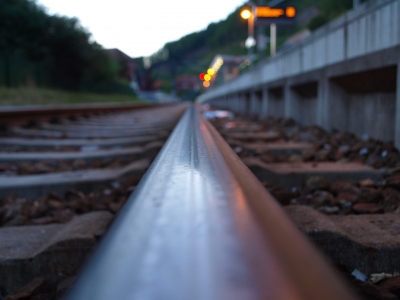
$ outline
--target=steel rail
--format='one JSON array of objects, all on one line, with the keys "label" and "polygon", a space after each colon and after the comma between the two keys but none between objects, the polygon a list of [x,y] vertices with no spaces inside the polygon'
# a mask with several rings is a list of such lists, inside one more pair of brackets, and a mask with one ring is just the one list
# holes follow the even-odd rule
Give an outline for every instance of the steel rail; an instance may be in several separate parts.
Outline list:
[{"label": "steel rail", "polygon": [[122,210],[79,277],[67,299],[160,299],[164,300],[175,299],[264,299],[285,300],[304,299],[311,300],[356,299],[320,254],[295,227],[278,204],[226,143],[209,122],[192,106],[186,111],[158,156]]}]

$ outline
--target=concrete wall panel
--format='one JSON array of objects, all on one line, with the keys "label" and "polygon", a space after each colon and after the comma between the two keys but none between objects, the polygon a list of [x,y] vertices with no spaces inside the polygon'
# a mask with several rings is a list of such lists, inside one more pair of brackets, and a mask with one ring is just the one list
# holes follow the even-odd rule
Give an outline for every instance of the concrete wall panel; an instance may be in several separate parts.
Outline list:
[{"label": "concrete wall panel", "polygon": [[335,129],[339,130],[344,131],[348,130],[349,110],[349,95],[340,87],[334,83],[328,80],[325,92],[327,99],[327,105],[326,110],[327,120],[325,120],[324,128],[328,130]]},{"label": "concrete wall panel", "polygon": [[309,71],[313,69],[313,53],[312,48],[313,48],[312,44],[308,44],[310,45],[304,45],[303,52],[303,72],[305,72]]},{"label": "concrete wall panel", "polygon": [[394,136],[395,122],[395,102],[396,95],[393,93],[376,93],[372,94],[355,94],[350,96],[349,107],[348,112],[349,110],[348,130],[355,133],[360,136],[366,135],[372,138],[387,140],[393,140]]},{"label": "concrete wall panel", "polygon": [[299,51],[291,53],[284,61],[283,61],[285,65],[284,75],[287,76],[293,76],[299,74],[301,71],[301,52]]},{"label": "concrete wall panel", "polygon": [[313,61],[313,65],[312,69],[315,69],[320,68],[326,65],[326,61],[327,47],[327,37],[325,37],[318,39],[314,44],[313,55],[314,59]]},{"label": "concrete wall panel", "polygon": [[276,64],[271,64],[264,68],[266,72],[266,76],[267,80],[265,81],[271,81],[275,78],[280,78],[284,75],[280,73],[279,67],[279,63],[274,63]]},{"label": "concrete wall panel", "polygon": [[345,47],[344,28],[341,28],[331,33],[327,38],[327,44],[326,48],[327,58],[327,62],[328,64],[332,64],[338,62],[339,62],[345,59]]},{"label": "concrete wall panel", "polygon": [[270,116],[277,118],[284,117],[284,100],[282,99],[274,99],[276,98],[269,100],[268,111],[267,115]]},{"label": "concrete wall panel", "polygon": [[285,115],[285,104],[283,92],[283,88],[281,88],[279,93],[275,92],[274,93],[272,89],[267,91],[268,97],[268,107],[266,115],[269,116],[277,118],[284,117]]},{"label": "concrete wall panel", "polygon": [[298,101],[297,107],[297,111],[294,112],[294,118],[299,122],[304,125],[311,125],[316,123],[317,121],[317,99],[315,98],[299,98]]}]

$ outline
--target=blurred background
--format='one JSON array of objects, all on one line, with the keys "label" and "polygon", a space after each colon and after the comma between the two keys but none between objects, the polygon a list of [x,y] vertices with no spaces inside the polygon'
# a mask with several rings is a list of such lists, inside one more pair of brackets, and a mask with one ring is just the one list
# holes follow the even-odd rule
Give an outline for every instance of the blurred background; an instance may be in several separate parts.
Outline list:
[{"label": "blurred background", "polygon": [[[245,1],[145,1],[79,1],[39,0],[0,0],[0,102],[7,105],[44,103],[55,98],[71,102],[96,101],[102,97],[93,95],[107,95],[109,100],[128,101],[139,99],[157,102],[193,100],[206,89],[233,79],[261,60],[270,56],[270,32],[268,26],[258,26],[255,33],[256,43],[250,53],[245,43],[248,33],[248,21],[241,18],[240,11],[246,5]],[[277,34],[277,52],[287,49],[309,36],[311,32],[352,8],[354,0],[285,0],[285,1],[271,1],[284,6],[293,5],[297,10],[296,22],[292,25],[279,27]],[[221,69],[210,84],[205,85],[202,77],[209,68],[221,61]],[[257,5],[266,5],[270,2],[260,0],[252,2]]]}]

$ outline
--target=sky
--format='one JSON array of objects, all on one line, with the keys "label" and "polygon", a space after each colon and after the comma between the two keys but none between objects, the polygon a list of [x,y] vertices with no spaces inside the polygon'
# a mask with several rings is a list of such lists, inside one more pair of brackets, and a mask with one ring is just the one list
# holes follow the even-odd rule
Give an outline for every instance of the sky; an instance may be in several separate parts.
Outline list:
[{"label": "sky", "polygon": [[132,57],[149,56],[163,47],[167,42],[174,41],[190,33],[204,29],[212,22],[223,20],[238,7],[243,4],[246,0],[37,0],[38,4],[46,8],[48,14],[56,14],[78,18],[83,27],[92,33],[94,39],[105,48],[117,48]]}]

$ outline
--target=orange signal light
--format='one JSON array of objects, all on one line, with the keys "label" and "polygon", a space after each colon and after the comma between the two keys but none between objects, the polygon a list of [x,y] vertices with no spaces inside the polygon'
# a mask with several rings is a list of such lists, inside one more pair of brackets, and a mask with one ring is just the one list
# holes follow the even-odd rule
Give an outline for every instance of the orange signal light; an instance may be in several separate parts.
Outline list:
[{"label": "orange signal light", "polygon": [[266,6],[261,7],[261,6],[256,8],[256,16],[259,17],[263,17],[276,18],[280,17],[285,14],[285,13],[284,9],[280,8],[273,8]]},{"label": "orange signal light", "polygon": [[204,81],[203,84],[204,87],[207,88],[210,86],[210,82],[208,81]]},{"label": "orange signal light", "polygon": [[296,16],[296,11],[295,7],[290,6],[286,8],[286,16],[290,18],[292,18]]}]

